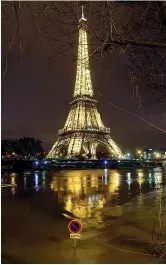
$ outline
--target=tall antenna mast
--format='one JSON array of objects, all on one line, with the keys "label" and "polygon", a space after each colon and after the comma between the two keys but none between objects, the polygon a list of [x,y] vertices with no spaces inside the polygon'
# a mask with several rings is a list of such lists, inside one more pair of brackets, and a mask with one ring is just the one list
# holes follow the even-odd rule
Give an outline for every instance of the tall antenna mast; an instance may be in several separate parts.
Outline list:
[{"label": "tall antenna mast", "polygon": [[84,14],[84,9],[83,11],[84,7],[83,5],[82,7],[82,19],[85,19]]},{"label": "tall antenna mast", "polygon": [[82,16],[80,20],[82,20],[87,21],[84,16],[84,6],[82,6]]}]

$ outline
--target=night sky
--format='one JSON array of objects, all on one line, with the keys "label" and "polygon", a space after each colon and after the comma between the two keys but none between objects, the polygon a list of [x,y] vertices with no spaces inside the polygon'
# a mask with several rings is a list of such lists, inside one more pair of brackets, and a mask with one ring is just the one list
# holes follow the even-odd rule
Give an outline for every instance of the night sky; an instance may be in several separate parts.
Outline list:
[{"label": "night sky", "polygon": [[[57,131],[62,128],[67,117],[70,108],[69,104],[72,98],[74,87],[76,71],[76,66],[75,62],[62,55],[49,61],[50,50],[41,46],[39,41],[29,23],[29,20],[25,18],[22,27],[24,37],[28,39],[29,46],[25,49],[23,60],[23,75],[21,71],[20,54],[17,47],[13,47],[8,55],[8,66],[7,73],[2,78],[2,138],[16,138],[24,136],[32,136],[42,140],[46,152],[51,148],[57,137]],[[97,92],[98,89],[109,101],[138,115],[148,120],[163,129],[166,129],[166,111],[159,114],[151,108],[138,108],[139,104],[137,100],[132,98],[132,92],[127,72],[126,60],[122,57],[113,61],[114,69],[102,69],[101,65],[94,56],[91,59],[92,84],[95,90],[95,96],[98,101],[97,106],[103,119],[105,126],[110,127],[112,131],[112,137],[122,149],[129,150],[132,148],[151,147],[166,147],[166,139],[165,134],[150,126],[130,115],[118,110],[106,103],[102,97]],[[2,40],[8,33],[6,29],[2,26]],[[1,66],[4,67],[4,61]]]}]

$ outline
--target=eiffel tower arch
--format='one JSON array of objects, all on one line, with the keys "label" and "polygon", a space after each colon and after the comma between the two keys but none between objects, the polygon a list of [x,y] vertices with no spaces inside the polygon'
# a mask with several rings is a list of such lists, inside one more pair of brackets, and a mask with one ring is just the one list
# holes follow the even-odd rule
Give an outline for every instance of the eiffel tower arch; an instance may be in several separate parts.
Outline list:
[{"label": "eiffel tower arch", "polygon": [[120,149],[116,143],[112,140],[110,128],[105,127],[96,106],[97,101],[94,99],[94,95],[91,78],[90,71],[88,50],[87,29],[87,22],[82,11],[82,16],[79,22],[79,35],[78,52],[77,69],[75,87],[73,96],[73,100],[70,104],[71,108],[68,115],[64,128],[58,131],[58,138],[48,154],[46,158],[55,158],[60,155],[61,150],[65,147],[68,158],[74,158],[84,154],[85,157],[89,156],[89,158],[96,159],[96,149],[99,144],[103,144],[107,148],[108,152],[116,157],[120,158],[122,157],[122,153]]}]

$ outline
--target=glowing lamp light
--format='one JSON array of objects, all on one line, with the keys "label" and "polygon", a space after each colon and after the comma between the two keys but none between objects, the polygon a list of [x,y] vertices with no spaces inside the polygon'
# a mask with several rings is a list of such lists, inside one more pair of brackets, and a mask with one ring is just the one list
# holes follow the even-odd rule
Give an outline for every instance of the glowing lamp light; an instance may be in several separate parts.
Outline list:
[{"label": "glowing lamp light", "polygon": [[[65,124],[63,129],[58,131],[60,136],[64,133],[69,131],[74,132],[69,140],[67,155],[70,159],[72,154],[74,159],[74,157],[81,153],[82,148],[84,139],[84,130],[99,132],[110,133],[110,129],[105,127],[103,123],[99,112],[94,104],[96,101],[92,98],[94,94],[92,84],[89,61],[88,46],[87,27],[84,16],[82,11],[82,16],[80,20],[79,31],[78,49],[77,68],[75,85],[73,98],[74,97],[73,103],[78,102],[70,110]],[[65,141],[59,142],[59,140],[55,142],[47,157],[48,158],[54,158],[56,153],[62,158],[63,154],[59,154],[60,150],[59,148],[60,144],[64,145],[66,139],[62,139]],[[113,149],[116,155],[117,156],[122,157],[121,151],[112,139],[108,138],[107,142]],[[92,159],[96,159],[96,147],[94,143],[90,148],[91,150]],[[75,136],[75,131],[80,130],[80,136]],[[89,107],[86,107],[87,105],[86,101],[91,102]],[[108,164],[105,160],[104,165]],[[93,118],[92,114],[91,109],[93,110]]]},{"label": "glowing lamp light", "polygon": [[118,177],[121,175],[117,172],[115,172],[115,176]]},{"label": "glowing lamp light", "polygon": [[105,160],[104,163],[105,164],[107,164],[109,162]]},{"label": "glowing lamp light", "polygon": [[38,165],[39,163],[40,162],[36,161],[35,164]]}]

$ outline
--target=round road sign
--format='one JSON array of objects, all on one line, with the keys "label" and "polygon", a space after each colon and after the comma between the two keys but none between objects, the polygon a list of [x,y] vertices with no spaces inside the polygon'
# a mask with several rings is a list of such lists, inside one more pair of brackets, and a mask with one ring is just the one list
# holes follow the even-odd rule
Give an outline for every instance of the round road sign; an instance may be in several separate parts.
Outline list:
[{"label": "round road sign", "polygon": [[82,226],[80,222],[76,220],[74,220],[70,221],[70,223],[68,224],[68,228],[70,232],[70,233],[77,234],[81,232],[82,228]]}]

